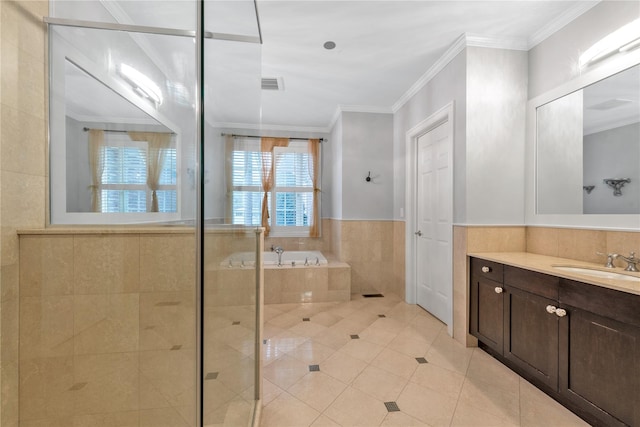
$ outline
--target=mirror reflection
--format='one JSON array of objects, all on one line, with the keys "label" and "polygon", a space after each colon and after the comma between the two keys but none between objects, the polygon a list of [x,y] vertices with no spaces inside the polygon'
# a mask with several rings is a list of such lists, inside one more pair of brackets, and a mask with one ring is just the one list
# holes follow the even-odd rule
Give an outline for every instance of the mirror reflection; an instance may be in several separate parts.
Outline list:
[{"label": "mirror reflection", "polygon": [[537,214],[640,214],[640,64],[539,107],[537,111],[536,188]]},{"label": "mirror reflection", "polygon": [[67,172],[66,182],[67,212],[133,213],[138,212],[177,212],[177,186],[176,135],[169,129],[71,62],[66,59],[65,68],[65,121]]}]

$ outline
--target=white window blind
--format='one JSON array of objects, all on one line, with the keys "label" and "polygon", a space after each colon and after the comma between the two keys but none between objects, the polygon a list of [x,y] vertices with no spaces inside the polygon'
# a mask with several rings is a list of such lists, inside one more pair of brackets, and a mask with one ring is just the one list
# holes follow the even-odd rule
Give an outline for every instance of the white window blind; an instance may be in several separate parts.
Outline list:
[{"label": "white window blind", "polygon": [[[102,177],[101,196],[102,194],[101,211],[107,213],[147,212],[147,206],[151,206],[151,192],[146,183],[147,179],[147,143],[143,141],[131,141],[127,135],[109,135],[106,139],[102,151],[102,158],[104,166]],[[176,168],[177,154],[175,148],[168,148],[159,181],[159,189],[156,193],[160,212],[177,212],[177,172]]]},{"label": "white window blind", "polygon": [[[273,234],[279,234],[307,236],[313,213],[313,185],[310,170],[313,166],[309,155],[306,141],[290,141],[289,147],[275,147],[273,153],[275,158],[274,185],[268,196],[269,222]],[[259,139],[236,139],[231,155],[232,203],[232,224],[261,226],[263,192],[262,185],[262,156]]]}]

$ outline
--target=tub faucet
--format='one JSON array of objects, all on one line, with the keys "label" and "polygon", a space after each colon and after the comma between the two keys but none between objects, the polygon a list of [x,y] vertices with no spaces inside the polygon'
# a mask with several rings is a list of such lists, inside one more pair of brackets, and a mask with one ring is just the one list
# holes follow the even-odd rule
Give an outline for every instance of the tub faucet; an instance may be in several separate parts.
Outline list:
[{"label": "tub faucet", "polygon": [[278,266],[281,267],[282,265],[282,254],[284,251],[284,249],[283,248],[279,246],[275,246],[275,248],[272,244],[271,249],[271,251],[273,251],[277,253],[278,255]]},{"label": "tub faucet", "polygon": [[635,256],[635,252],[631,252],[629,257],[627,257],[620,255],[618,256],[628,263],[627,268],[626,266],[625,271],[635,272],[639,271],[636,265],[636,264],[640,262],[640,258],[636,258]]}]

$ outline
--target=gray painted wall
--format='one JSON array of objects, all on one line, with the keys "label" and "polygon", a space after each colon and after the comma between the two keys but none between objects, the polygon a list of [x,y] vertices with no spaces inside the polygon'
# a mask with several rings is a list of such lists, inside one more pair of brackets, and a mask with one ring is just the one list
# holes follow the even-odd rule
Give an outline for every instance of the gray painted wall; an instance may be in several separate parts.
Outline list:
[{"label": "gray painted wall", "polygon": [[[343,112],[342,117],[342,214],[340,219],[388,220],[393,218],[393,116],[389,114]],[[371,172],[371,182],[366,182],[367,172]]]},{"label": "gray painted wall", "polygon": [[327,218],[333,218],[338,219],[342,218],[342,178],[343,180],[342,165],[343,162],[342,151],[343,138],[342,133],[342,115],[340,115],[337,120],[332,129],[329,144],[329,149],[331,153],[331,159],[332,163],[324,165],[324,170],[329,172],[332,176],[332,181],[329,190],[329,197],[331,201],[331,208],[327,210],[323,210],[323,216]]},{"label": "gray painted wall", "polygon": [[454,222],[464,222],[466,218],[466,191],[465,186],[466,142],[466,85],[467,53],[465,49],[459,54],[440,72],[394,114],[393,160],[394,164],[393,207],[393,219],[404,219],[401,213],[405,206],[406,172],[406,133],[423,120],[429,117],[452,101],[454,101]]},{"label": "gray painted wall", "polygon": [[[466,165],[466,224],[524,224],[524,189],[525,133],[527,88],[527,53],[522,51],[469,47],[467,53]],[[457,157],[454,161],[454,168],[461,168]]]}]

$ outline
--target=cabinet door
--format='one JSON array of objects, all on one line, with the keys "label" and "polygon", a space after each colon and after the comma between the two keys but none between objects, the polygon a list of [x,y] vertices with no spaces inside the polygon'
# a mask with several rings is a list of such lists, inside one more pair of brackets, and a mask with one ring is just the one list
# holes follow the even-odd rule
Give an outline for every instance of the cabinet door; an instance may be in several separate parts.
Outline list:
[{"label": "cabinet door", "polygon": [[473,276],[471,282],[470,323],[470,333],[482,342],[497,352],[501,355],[503,354],[503,330],[504,326],[503,317],[504,310],[503,299],[503,289],[502,284],[482,277]]},{"label": "cabinet door", "polygon": [[504,357],[519,369],[526,376],[539,383],[549,386],[552,390],[557,391],[558,379],[558,315],[548,312],[547,307],[556,307],[558,302],[514,288],[505,286],[504,307]]},{"label": "cabinet door", "polygon": [[610,426],[640,426],[640,334],[638,328],[581,310],[568,308],[566,317],[560,320],[560,393],[579,407],[592,414],[599,420],[599,424]]}]

